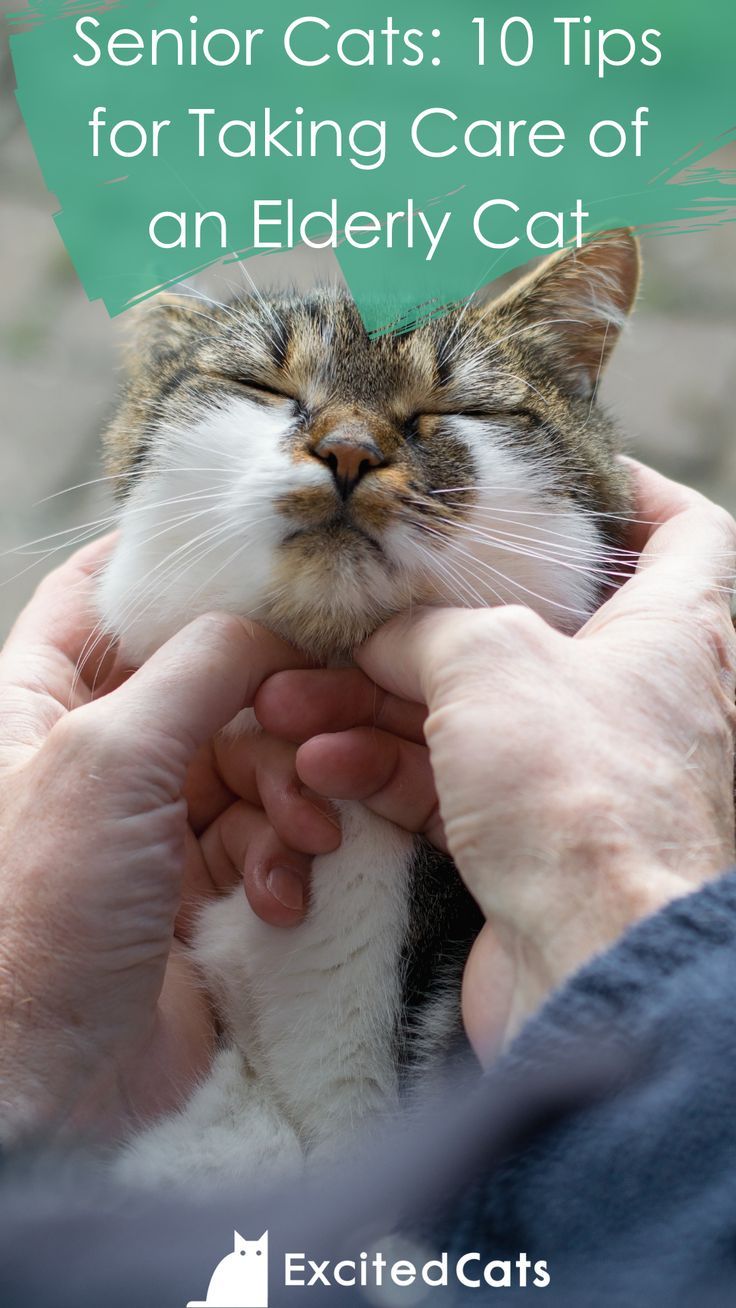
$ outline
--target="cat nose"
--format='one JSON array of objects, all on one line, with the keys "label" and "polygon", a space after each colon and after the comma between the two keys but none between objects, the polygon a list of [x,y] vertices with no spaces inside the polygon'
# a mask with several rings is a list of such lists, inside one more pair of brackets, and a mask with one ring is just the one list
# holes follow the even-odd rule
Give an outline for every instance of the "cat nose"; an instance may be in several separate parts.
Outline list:
[{"label": "cat nose", "polygon": [[375,469],[385,465],[385,461],[378,447],[369,441],[357,442],[334,436],[327,436],[312,451],[315,457],[326,464],[330,469],[341,497],[346,500],[366,474]]}]

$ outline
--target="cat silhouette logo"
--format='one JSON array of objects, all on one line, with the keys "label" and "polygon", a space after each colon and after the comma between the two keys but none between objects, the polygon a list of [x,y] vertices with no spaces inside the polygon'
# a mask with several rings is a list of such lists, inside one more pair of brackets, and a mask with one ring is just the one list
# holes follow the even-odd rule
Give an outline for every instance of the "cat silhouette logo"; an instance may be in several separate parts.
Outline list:
[{"label": "cat silhouette logo", "polygon": [[268,1308],[268,1230],[256,1241],[247,1241],[235,1230],[233,1252],[226,1255],[216,1267],[210,1281],[205,1301],[189,1301],[187,1308]]}]

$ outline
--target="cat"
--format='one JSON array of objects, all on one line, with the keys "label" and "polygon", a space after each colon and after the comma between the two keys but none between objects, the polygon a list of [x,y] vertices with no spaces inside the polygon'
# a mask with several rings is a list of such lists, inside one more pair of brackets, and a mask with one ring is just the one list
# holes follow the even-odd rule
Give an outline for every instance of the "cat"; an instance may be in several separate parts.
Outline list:
[{"label": "cat", "polygon": [[[561,630],[572,633],[586,620],[623,569],[622,525],[631,508],[616,430],[597,402],[599,377],[638,294],[638,241],[621,229],[551,258],[486,307],[471,303],[403,334],[369,338],[354,303],[337,289],[236,297],[224,305],[165,293],[140,312],[123,399],[106,439],[110,469],[120,482],[120,539],[98,589],[102,622],[137,664],[198,613],[218,608],[256,619],[323,662],[340,662],[384,620],[412,605],[530,605]],[[357,1132],[395,1113],[407,1094],[431,1082],[461,1049],[460,978],[481,917],[450,861],[358,804],[340,804],[343,841],[337,853],[315,859],[308,917],[296,931],[278,931],[254,917],[241,888],[203,910],[192,949],[218,1011],[224,1037],[210,1075],[178,1112],[127,1141],[115,1164],[127,1180],[154,1185],[277,1176],[341,1151]],[[248,712],[232,730],[253,730]]]},{"label": "cat", "polygon": [[268,1231],[264,1233],[258,1241],[247,1241],[235,1230],[233,1252],[224,1257],[214,1270],[209,1284],[206,1301],[190,1301],[186,1308],[268,1308]]}]

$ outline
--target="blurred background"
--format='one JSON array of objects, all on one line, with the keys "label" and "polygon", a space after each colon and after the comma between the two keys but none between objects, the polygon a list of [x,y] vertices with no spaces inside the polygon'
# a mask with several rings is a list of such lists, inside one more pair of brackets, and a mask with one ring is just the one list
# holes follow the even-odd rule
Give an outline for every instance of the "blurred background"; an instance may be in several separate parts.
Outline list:
[{"label": "blurred background", "polygon": [[[104,475],[98,454],[100,434],[111,411],[118,380],[118,351],[122,320],[111,321],[102,305],[88,303],[51,219],[57,203],[45,188],[13,96],[14,79],[3,36],[0,32],[0,491],[0,641],[38,578],[67,552],[62,545],[72,537],[69,529],[102,519],[111,511],[106,483],[82,485]],[[645,282],[634,325],[619,346],[602,388],[603,398],[629,435],[629,450],[677,479],[686,480],[736,512],[736,227],[736,222],[692,235],[651,238],[644,242]],[[315,258],[288,257],[288,277],[300,281],[314,276]],[[722,161],[725,166],[736,167],[736,147],[731,147]],[[276,260],[268,259],[269,280],[278,273]],[[259,260],[247,264],[257,280]]]}]

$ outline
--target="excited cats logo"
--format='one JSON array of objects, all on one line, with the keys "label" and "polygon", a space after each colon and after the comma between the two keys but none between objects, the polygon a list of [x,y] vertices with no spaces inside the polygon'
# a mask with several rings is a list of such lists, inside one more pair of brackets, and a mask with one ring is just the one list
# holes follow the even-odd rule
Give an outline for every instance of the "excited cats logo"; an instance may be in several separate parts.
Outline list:
[{"label": "excited cats logo", "polygon": [[205,1301],[189,1301],[187,1308],[268,1308],[268,1230],[256,1241],[246,1240],[235,1230],[233,1252],[226,1255],[216,1267],[210,1280]]},{"label": "excited cats logo", "polygon": [[[380,1248],[361,1252],[356,1258],[336,1261],[312,1259],[304,1251],[284,1254],[283,1287],[364,1288],[373,1303],[396,1303],[395,1288],[415,1287],[414,1295],[407,1302],[417,1303],[416,1290],[420,1290],[420,1300],[433,1290],[453,1286],[484,1290],[499,1288],[548,1288],[551,1278],[546,1261],[533,1261],[522,1251],[515,1260],[490,1259],[476,1250],[452,1259],[447,1251],[432,1255],[430,1250],[409,1243],[399,1235],[386,1236]],[[268,1230],[256,1241],[246,1240],[235,1230],[233,1252],[227,1254],[214,1269],[205,1301],[190,1301],[186,1308],[269,1308]]]}]

